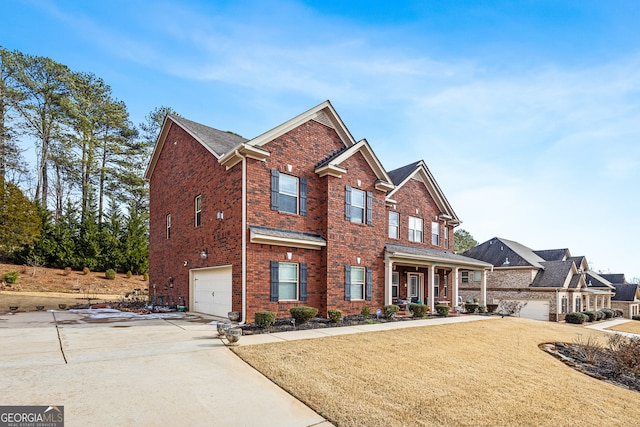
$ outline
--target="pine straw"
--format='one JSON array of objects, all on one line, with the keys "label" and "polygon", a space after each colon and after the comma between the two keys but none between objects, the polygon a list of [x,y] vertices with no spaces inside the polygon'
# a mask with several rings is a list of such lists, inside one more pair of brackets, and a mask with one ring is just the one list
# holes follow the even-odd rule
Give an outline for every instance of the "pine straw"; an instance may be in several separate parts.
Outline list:
[{"label": "pine straw", "polygon": [[484,321],[403,329],[395,331],[364,333],[317,339],[238,347],[234,350],[240,357],[297,398],[338,426],[361,426],[526,425],[634,425],[640,417],[639,394],[595,379],[574,370],[537,347],[541,342],[570,341],[590,335],[604,340],[604,333],[570,325],[546,323],[516,318],[497,318]]},{"label": "pine straw", "polygon": [[640,321],[632,320],[632,321],[614,326],[606,328],[606,329],[636,334],[640,334]]}]

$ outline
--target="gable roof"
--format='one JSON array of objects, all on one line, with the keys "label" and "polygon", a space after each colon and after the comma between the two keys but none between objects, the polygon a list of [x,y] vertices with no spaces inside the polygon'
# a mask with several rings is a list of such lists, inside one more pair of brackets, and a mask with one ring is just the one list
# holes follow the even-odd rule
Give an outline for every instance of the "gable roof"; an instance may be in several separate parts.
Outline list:
[{"label": "gable roof", "polygon": [[615,289],[611,282],[600,275],[592,271],[587,271],[585,274],[585,280],[587,287],[592,288],[590,287],[597,288],[602,288]]},{"label": "gable roof", "polygon": [[223,131],[183,118],[179,116],[170,114],[165,117],[160,133],[156,142],[149,164],[145,173],[145,177],[148,181],[152,174],[166,140],[171,124],[175,124],[181,128],[201,144],[218,159],[238,145],[247,141],[247,139],[229,132]]},{"label": "gable roof", "polygon": [[558,249],[538,250],[532,251],[537,255],[544,259],[546,261],[559,261],[570,258],[570,253],[568,248],[564,248],[562,249]]},{"label": "gable roof", "polygon": [[466,266],[470,268],[490,269],[491,265],[476,259],[457,254],[451,251],[439,250],[435,249],[409,246],[387,243],[385,246],[385,255],[399,258],[408,258],[414,260],[421,260],[427,262],[443,262]]},{"label": "gable roof", "polygon": [[632,302],[636,300],[640,300],[640,286],[636,284],[615,284],[615,294],[612,298],[612,301],[623,301]]},{"label": "gable roof", "polygon": [[627,284],[626,279],[624,274],[604,274],[602,273],[599,275],[613,284]]},{"label": "gable roof", "polygon": [[498,268],[503,267],[530,267],[538,269],[543,269],[545,260],[538,255],[531,249],[517,242],[501,238],[495,237],[464,252],[463,255],[478,259],[491,264]]},{"label": "gable roof", "polygon": [[[537,273],[530,286],[531,287],[553,287],[562,288],[567,284],[567,287],[575,288],[579,287],[581,275],[575,274],[576,272],[575,264],[571,261],[546,261],[541,264],[545,267]],[[570,275],[571,277],[568,283],[567,283],[567,279]]]},{"label": "gable roof", "polygon": [[396,187],[391,192],[387,194],[387,199],[391,199],[395,193],[411,179],[415,179],[423,182],[436,204],[440,212],[438,216],[442,219],[446,220],[454,226],[460,224],[461,222],[424,161],[420,160],[389,172],[389,176]]}]

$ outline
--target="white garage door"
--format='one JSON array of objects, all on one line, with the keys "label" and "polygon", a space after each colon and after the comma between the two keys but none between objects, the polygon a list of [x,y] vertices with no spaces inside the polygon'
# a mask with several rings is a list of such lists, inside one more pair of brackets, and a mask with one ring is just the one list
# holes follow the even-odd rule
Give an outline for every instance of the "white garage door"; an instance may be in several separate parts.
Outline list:
[{"label": "white garage door", "polygon": [[536,320],[549,321],[549,301],[545,300],[523,300],[522,302],[528,303],[522,308],[520,313],[520,317],[525,318]]},{"label": "white garage door", "polygon": [[232,310],[232,266],[223,266],[197,270],[192,270],[192,310],[196,312],[223,317],[227,317],[228,312]]}]

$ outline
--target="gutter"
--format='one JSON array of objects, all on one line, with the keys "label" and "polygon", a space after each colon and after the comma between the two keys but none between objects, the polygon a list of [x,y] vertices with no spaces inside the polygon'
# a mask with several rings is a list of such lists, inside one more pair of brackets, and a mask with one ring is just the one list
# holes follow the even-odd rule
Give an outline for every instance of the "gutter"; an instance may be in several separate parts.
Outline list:
[{"label": "gutter", "polygon": [[[246,161],[246,157],[242,156],[242,161],[242,262],[242,306],[243,304],[242,315],[240,325],[246,324],[247,297],[246,299],[247,291],[246,281],[247,275],[246,263],[247,237],[247,224],[246,195],[247,187],[246,180],[247,174],[246,170],[247,166]],[[237,149],[235,154],[239,154]]]}]

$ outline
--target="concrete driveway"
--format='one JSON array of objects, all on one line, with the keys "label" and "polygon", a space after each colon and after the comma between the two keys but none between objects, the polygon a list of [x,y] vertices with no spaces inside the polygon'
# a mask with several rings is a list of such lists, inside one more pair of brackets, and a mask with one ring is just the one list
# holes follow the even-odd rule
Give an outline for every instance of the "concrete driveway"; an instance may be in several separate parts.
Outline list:
[{"label": "concrete driveway", "polygon": [[272,425],[297,427],[310,426],[331,426],[326,420],[281,389],[239,359],[218,339],[215,327],[200,319],[92,320],[81,313],[61,312],[36,312],[0,315],[0,405],[64,405],[65,426],[249,426]]}]

